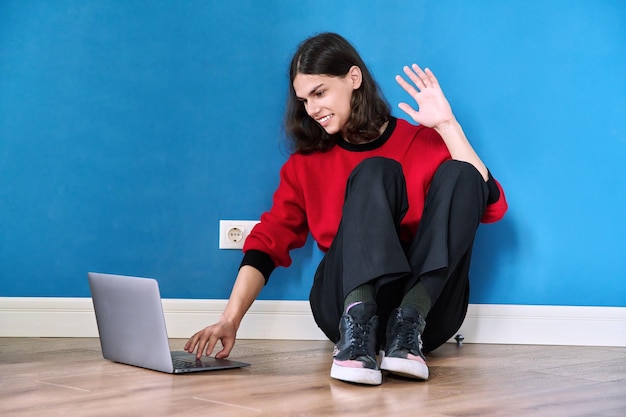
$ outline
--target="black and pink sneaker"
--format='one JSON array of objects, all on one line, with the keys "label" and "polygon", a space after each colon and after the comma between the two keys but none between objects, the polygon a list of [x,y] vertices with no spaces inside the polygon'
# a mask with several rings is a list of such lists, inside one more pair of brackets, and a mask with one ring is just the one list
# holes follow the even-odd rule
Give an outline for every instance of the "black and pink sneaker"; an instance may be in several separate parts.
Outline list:
[{"label": "black and pink sneaker", "polygon": [[376,359],[376,332],[378,321],[376,314],[376,304],[371,302],[358,302],[347,308],[339,323],[340,339],[335,348],[333,355],[333,362],[331,370],[331,377],[340,380],[356,383],[371,385],[380,385],[382,381],[382,375]]},{"label": "black and pink sneaker", "polygon": [[390,317],[386,331],[386,346],[385,350],[381,352],[381,369],[402,376],[417,379],[427,380],[429,376],[429,372],[422,349],[421,333],[425,326],[425,321],[415,309],[410,307],[396,308]]}]

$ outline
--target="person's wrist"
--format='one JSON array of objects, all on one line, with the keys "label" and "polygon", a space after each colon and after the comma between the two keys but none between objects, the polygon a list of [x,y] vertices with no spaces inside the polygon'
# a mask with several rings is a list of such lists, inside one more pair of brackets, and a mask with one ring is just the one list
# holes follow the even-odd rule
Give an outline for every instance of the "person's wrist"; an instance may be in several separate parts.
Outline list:
[{"label": "person's wrist", "polygon": [[236,332],[237,331],[240,325],[240,320],[235,319],[237,318],[232,317],[225,313],[223,313],[219,321],[225,326],[230,326],[234,328]]},{"label": "person's wrist", "polygon": [[440,122],[434,126],[433,127],[439,134],[443,136],[444,134],[455,130],[458,129],[458,123],[456,119],[457,118],[452,117],[451,118],[444,120]]}]

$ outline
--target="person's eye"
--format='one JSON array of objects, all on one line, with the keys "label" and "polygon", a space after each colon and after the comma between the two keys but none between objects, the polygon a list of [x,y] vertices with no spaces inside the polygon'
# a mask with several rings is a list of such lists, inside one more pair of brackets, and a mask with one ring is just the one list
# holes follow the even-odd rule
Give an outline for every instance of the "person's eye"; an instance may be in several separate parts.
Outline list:
[{"label": "person's eye", "polygon": [[325,90],[321,90],[321,91],[316,92],[316,95],[317,97],[321,97],[325,94]]}]

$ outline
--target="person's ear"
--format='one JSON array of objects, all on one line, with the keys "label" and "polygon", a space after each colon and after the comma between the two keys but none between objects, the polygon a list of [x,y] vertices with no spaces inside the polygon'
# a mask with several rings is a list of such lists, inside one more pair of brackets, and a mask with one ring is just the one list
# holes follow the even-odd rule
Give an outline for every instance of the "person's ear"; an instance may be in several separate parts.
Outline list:
[{"label": "person's ear", "polygon": [[362,73],[361,69],[357,66],[356,65],[351,67],[348,73],[349,76],[352,82],[353,89],[356,90],[361,87],[362,79]]}]

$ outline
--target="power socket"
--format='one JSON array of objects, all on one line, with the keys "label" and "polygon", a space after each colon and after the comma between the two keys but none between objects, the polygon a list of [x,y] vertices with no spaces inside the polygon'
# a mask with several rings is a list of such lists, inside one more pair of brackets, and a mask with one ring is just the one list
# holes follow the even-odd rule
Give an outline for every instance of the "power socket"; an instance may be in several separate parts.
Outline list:
[{"label": "power socket", "polygon": [[245,241],[252,229],[260,221],[232,220],[220,220],[219,229],[219,249],[242,249]]}]

